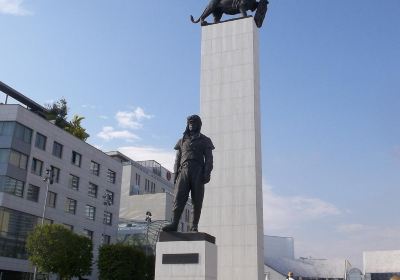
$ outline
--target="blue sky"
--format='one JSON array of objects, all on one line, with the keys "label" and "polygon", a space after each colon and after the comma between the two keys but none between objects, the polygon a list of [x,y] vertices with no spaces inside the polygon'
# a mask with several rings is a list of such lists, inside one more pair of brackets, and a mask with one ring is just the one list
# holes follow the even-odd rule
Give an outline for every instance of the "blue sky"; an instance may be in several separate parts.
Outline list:
[{"label": "blue sky", "polygon": [[[400,195],[400,40],[400,1],[344,0],[270,0],[270,6],[264,27],[260,31],[261,94],[265,229],[266,234],[295,237],[296,255],[326,258],[349,258],[352,263],[360,266],[362,250],[400,249],[399,199]],[[158,1],[150,7],[139,7],[143,2],[132,0],[86,0],[0,0],[0,80],[42,104],[66,97],[70,108],[70,115],[78,114],[86,117],[84,124],[90,134],[89,143],[106,151],[118,149],[136,159],[156,159],[167,167],[172,165],[174,144],[184,128],[185,116],[199,112],[200,27],[189,22],[189,15],[199,16],[207,1]]]}]

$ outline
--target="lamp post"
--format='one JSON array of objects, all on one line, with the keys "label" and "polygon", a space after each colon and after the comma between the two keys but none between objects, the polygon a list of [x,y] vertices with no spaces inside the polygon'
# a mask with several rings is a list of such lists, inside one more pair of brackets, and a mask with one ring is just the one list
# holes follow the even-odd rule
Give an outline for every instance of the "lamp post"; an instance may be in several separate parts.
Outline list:
[{"label": "lamp post", "polygon": [[151,217],[152,215],[152,214],[149,210],[148,212],[147,210],[146,215],[145,221],[147,222],[146,240],[146,245],[145,250],[146,256],[148,255],[149,239],[149,227],[152,221]]},{"label": "lamp post", "polygon": [[[53,173],[51,168],[47,168],[46,171],[46,175],[43,179],[44,182],[46,182],[46,188],[45,197],[43,205],[43,209],[41,217],[41,225],[43,225],[44,224],[45,214],[47,204],[47,200],[49,188],[49,185],[53,184]],[[37,265],[36,267],[35,265],[34,270],[33,280],[36,280],[37,274]]]}]

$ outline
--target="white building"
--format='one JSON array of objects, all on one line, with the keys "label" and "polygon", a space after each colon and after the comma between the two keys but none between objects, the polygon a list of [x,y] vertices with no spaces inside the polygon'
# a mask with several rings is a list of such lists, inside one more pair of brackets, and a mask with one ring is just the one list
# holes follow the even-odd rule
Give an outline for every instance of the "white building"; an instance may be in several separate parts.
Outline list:
[{"label": "white building", "polygon": [[[123,164],[121,193],[120,216],[121,219],[133,221],[145,221],[147,212],[150,212],[152,221],[172,221],[172,211],[174,199],[174,188],[173,179],[174,175],[154,160],[136,162],[119,152],[108,152],[107,154]],[[189,200],[182,214],[178,230],[182,232],[189,232],[192,218],[192,207]]]},{"label": "white building", "polygon": [[264,236],[264,271],[266,280],[286,280],[288,272],[292,272],[295,278],[304,280],[311,279],[319,280],[333,279],[337,280],[342,279],[361,280],[361,272],[358,268],[353,268],[348,260],[344,259],[326,259],[300,258],[296,259],[294,255],[294,240],[290,237]]},{"label": "white building", "polygon": [[385,251],[369,251],[363,252],[363,271],[365,276],[365,280],[386,280],[390,279],[394,275],[400,275],[400,250],[387,250]]},{"label": "white building", "polygon": [[[52,124],[38,114],[19,105],[0,104],[0,275],[5,279],[23,279],[33,272],[33,267],[27,259],[27,254],[25,248],[25,240],[27,235],[41,220],[43,209],[46,202],[45,223],[51,223],[62,224],[79,234],[87,235],[93,242],[94,248],[94,257],[97,258],[97,249],[103,243],[116,242],[119,210],[122,165],[101,151]],[[46,193],[46,183],[43,179],[46,175],[46,169],[52,169],[54,181]],[[97,269],[94,265],[92,275],[86,279],[97,279]],[[105,205],[103,197],[106,193],[109,203]],[[37,104],[26,98],[27,102],[36,106]]]}]

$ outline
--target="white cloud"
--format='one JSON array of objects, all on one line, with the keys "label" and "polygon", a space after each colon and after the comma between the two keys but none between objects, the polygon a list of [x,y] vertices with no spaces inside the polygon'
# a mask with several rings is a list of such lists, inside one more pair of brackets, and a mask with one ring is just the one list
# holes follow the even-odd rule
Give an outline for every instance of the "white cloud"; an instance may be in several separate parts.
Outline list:
[{"label": "white cloud", "polygon": [[0,14],[6,14],[22,16],[26,15],[30,15],[33,13],[32,12],[27,10],[27,9],[22,6],[23,2],[23,0],[0,0]]},{"label": "white cloud", "polygon": [[146,114],[142,108],[141,107],[137,107],[134,111],[130,112],[126,111],[118,111],[115,117],[118,122],[118,126],[125,128],[138,129],[142,127],[143,126],[142,121],[146,119],[150,119],[154,116]]},{"label": "white cloud", "polygon": [[104,120],[108,119],[108,116],[104,115],[99,115],[101,116],[97,116],[101,119],[105,119]]},{"label": "white cloud", "polygon": [[336,226],[336,230],[338,233],[349,234],[353,234],[362,232],[368,230],[372,229],[366,225],[354,223],[356,224],[341,224]]},{"label": "white cloud", "polygon": [[136,135],[126,130],[119,130],[121,131],[116,130],[112,127],[108,126],[104,127],[103,127],[102,131],[97,134],[97,136],[107,141],[114,139],[120,139],[128,141],[138,140],[141,138]]},{"label": "white cloud", "polygon": [[175,153],[172,151],[167,151],[162,149],[151,147],[144,147],[128,146],[126,147],[122,147],[118,148],[118,152],[119,151],[132,159],[136,161],[149,160],[154,160],[161,164],[164,167],[173,172],[174,158],[175,160]]},{"label": "white cloud", "polygon": [[330,203],[317,198],[313,198],[301,196],[282,196],[274,193],[272,187],[264,184],[263,192],[264,206],[264,222],[265,232],[276,230],[292,229],[307,222],[318,220],[329,216],[333,216],[341,214],[341,212],[337,207]]}]

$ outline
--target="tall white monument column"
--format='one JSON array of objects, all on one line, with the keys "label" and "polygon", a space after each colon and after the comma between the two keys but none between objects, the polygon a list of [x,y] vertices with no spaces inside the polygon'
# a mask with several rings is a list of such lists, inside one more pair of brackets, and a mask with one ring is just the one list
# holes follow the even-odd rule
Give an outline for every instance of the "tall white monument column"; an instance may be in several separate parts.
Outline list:
[{"label": "tall white monument column", "polygon": [[205,195],[199,229],[216,237],[218,249],[218,280],[264,280],[263,247],[262,177],[260,134],[259,60],[258,29],[251,17],[215,24],[202,27],[201,64],[201,115],[203,123],[202,132],[212,139],[215,146],[214,155],[214,169],[211,176],[211,182],[205,186]]}]

